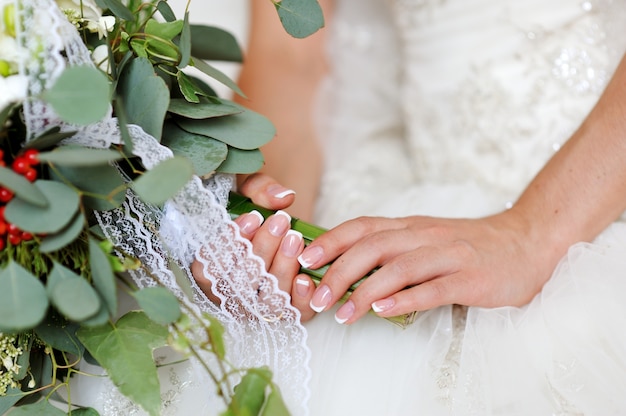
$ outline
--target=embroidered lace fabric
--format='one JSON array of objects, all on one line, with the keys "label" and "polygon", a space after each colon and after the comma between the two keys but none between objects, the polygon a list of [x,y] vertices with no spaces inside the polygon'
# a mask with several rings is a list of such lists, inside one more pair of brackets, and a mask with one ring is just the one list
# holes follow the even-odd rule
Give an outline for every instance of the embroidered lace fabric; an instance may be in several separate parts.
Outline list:
[{"label": "embroidered lace fabric", "polygon": [[[163,209],[144,204],[129,190],[122,206],[114,210],[95,213],[101,228],[120,250],[140,259],[147,268],[129,272],[138,287],[154,286],[156,279],[197,312],[205,311],[218,318],[226,330],[227,359],[236,368],[269,366],[289,408],[296,414],[307,414],[308,390],[306,386],[310,375],[305,329],[299,324],[299,312],[290,305],[289,296],[278,289],[276,278],[265,271],[263,261],[253,254],[250,243],[240,235],[225,209],[228,193],[234,185],[233,176],[215,175],[204,182],[195,176]],[[14,0],[23,25],[18,28],[18,42],[22,51],[20,73],[28,76],[30,96],[35,96],[50,86],[67,65],[93,65],[88,51],[75,30],[52,0]],[[196,361],[192,359],[193,367],[186,363],[160,370],[165,415],[196,413],[217,415],[222,405],[216,396],[216,389]],[[53,125],[60,125],[64,131],[79,131],[63,143],[75,143],[94,148],[105,148],[122,142],[117,122],[110,112],[101,122],[85,127],[64,125],[45,102],[35,100],[24,103],[24,115],[30,139]],[[172,152],[137,126],[131,125],[129,131],[133,141],[133,151],[148,169],[172,156]],[[139,410],[103,381],[98,387],[80,388],[90,400],[101,404],[104,415],[133,414]],[[218,305],[209,301],[195,283],[188,267],[193,257],[201,260],[205,277],[211,281],[214,293],[220,301]],[[171,264],[177,264],[193,288],[193,298],[187,299],[172,270]],[[187,396],[188,403],[180,403],[181,386],[196,386],[195,395]],[[203,357],[215,371],[220,370],[210,357]]]}]

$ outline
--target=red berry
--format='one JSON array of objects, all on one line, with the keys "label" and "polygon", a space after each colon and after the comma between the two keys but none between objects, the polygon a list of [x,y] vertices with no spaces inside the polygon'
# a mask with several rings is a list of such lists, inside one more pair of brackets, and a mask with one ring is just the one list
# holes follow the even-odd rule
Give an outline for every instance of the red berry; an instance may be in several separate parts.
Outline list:
[{"label": "red berry", "polygon": [[17,157],[12,164],[12,167],[15,172],[19,174],[24,174],[31,168],[30,166],[24,158],[20,157]]},{"label": "red berry", "polygon": [[3,206],[0,206],[0,220],[4,221],[5,219],[4,215],[6,206],[5,205],[1,205]]},{"label": "red berry", "polygon": [[24,152],[23,157],[26,161],[28,163],[31,165],[36,165],[39,163],[38,156],[39,152],[35,149],[29,149]]},{"label": "red berry", "polygon": [[13,197],[13,193],[9,190],[3,187],[1,188],[0,189],[0,201],[3,202],[9,202]]},{"label": "red berry", "polygon": [[37,170],[31,167],[24,173],[24,176],[28,181],[33,182],[37,177]]},{"label": "red berry", "polygon": [[8,224],[7,230],[10,236],[11,235],[21,235],[22,230],[19,229],[15,224],[9,223]]},{"label": "red berry", "polygon": [[0,166],[5,167],[6,167],[6,162],[4,160],[0,159]]},{"label": "red berry", "polygon": [[31,233],[24,231],[21,234],[21,240],[24,241],[29,241],[33,239],[33,235]]},{"label": "red berry", "polygon": [[7,232],[8,227],[6,222],[2,220],[1,222],[0,220],[0,235],[5,235]]},{"label": "red berry", "polygon": [[20,244],[21,240],[21,235],[17,234],[9,234],[8,239],[10,243],[11,244],[15,246],[16,245]]},{"label": "red berry", "polygon": [[4,150],[2,149],[0,149],[0,159],[3,159],[4,157]]}]

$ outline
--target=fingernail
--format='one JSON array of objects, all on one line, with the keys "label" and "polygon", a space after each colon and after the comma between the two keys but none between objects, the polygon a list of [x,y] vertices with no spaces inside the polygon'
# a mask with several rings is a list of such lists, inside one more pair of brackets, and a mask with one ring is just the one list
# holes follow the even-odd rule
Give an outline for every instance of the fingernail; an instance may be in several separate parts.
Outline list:
[{"label": "fingernail", "polygon": [[391,308],[395,305],[395,301],[391,298],[387,298],[389,299],[383,299],[375,302],[371,304],[372,309],[377,313],[380,313],[390,309]]},{"label": "fingernail", "polygon": [[338,309],[335,315],[335,319],[339,324],[343,324],[348,321],[355,311],[355,307],[354,303],[350,300],[348,300]]},{"label": "fingernail", "polygon": [[296,279],[296,292],[299,296],[303,297],[307,295],[310,285],[310,281],[304,278],[299,277],[297,278]]},{"label": "fingernail", "polygon": [[292,258],[296,256],[300,249],[302,245],[303,238],[301,233],[297,231],[289,229],[286,235],[283,239],[281,243],[281,250],[285,256]]},{"label": "fingernail", "polygon": [[268,221],[269,232],[273,235],[278,237],[284,235],[289,228],[291,223],[291,219],[290,215],[283,211],[278,210]]},{"label": "fingernail", "polygon": [[289,195],[295,194],[295,191],[284,187],[280,185],[276,184],[275,184],[273,185],[272,185],[267,188],[267,192],[274,197],[277,198],[281,199]]},{"label": "fingernail", "polygon": [[257,230],[260,227],[264,220],[264,218],[258,211],[254,210],[244,216],[239,224],[240,229],[243,234],[251,234]]},{"label": "fingernail", "polygon": [[298,258],[298,260],[302,267],[308,268],[320,260],[323,256],[324,252],[322,246],[309,246],[304,250]]},{"label": "fingernail", "polygon": [[331,300],[332,296],[330,289],[327,285],[322,285],[317,288],[310,302],[310,306],[314,311],[318,313],[322,311],[327,307]]}]

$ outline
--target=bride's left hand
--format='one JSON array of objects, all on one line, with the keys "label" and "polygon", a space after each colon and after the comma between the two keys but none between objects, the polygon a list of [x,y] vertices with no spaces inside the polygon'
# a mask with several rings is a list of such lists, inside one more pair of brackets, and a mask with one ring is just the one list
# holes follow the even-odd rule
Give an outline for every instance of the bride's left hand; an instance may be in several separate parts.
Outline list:
[{"label": "bride's left hand", "polygon": [[327,309],[340,299],[350,286],[376,267],[381,267],[361,283],[336,313],[336,319],[342,323],[353,323],[372,309],[383,317],[397,316],[414,311],[421,311],[448,304],[458,304],[488,307],[526,304],[540,291],[560,256],[545,249],[546,244],[537,244],[537,236],[522,218],[509,210],[502,214],[480,219],[445,219],[416,216],[396,219],[364,217],[348,221],[320,236],[304,251],[300,258],[305,267],[316,268],[333,261],[313,296],[311,307],[318,311]]}]

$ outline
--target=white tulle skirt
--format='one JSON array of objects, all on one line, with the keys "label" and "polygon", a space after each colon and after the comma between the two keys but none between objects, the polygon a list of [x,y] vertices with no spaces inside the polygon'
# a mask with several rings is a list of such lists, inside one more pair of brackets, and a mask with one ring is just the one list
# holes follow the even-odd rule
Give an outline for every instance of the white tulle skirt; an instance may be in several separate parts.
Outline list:
[{"label": "white tulle skirt", "polygon": [[[355,415],[609,415],[626,414],[626,233],[626,223],[614,223],[592,243],[579,243],[572,246],[540,293],[527,306],[490,309],[449,306],[421,313],[415,323],[404,330],[372,314],[350,326],[340,325],[334,321],[334,310],[322,313],[307,324],[309,345],[312,351],[311,412],[312,416]],[[478,216],[493,208],[494,199],[473,184],[430,187],[416,187],[378,209],[388,215],[405,215],[409,213],[449,216]],[[362,208],[376,214],[376,208],[371,206]]]}]

